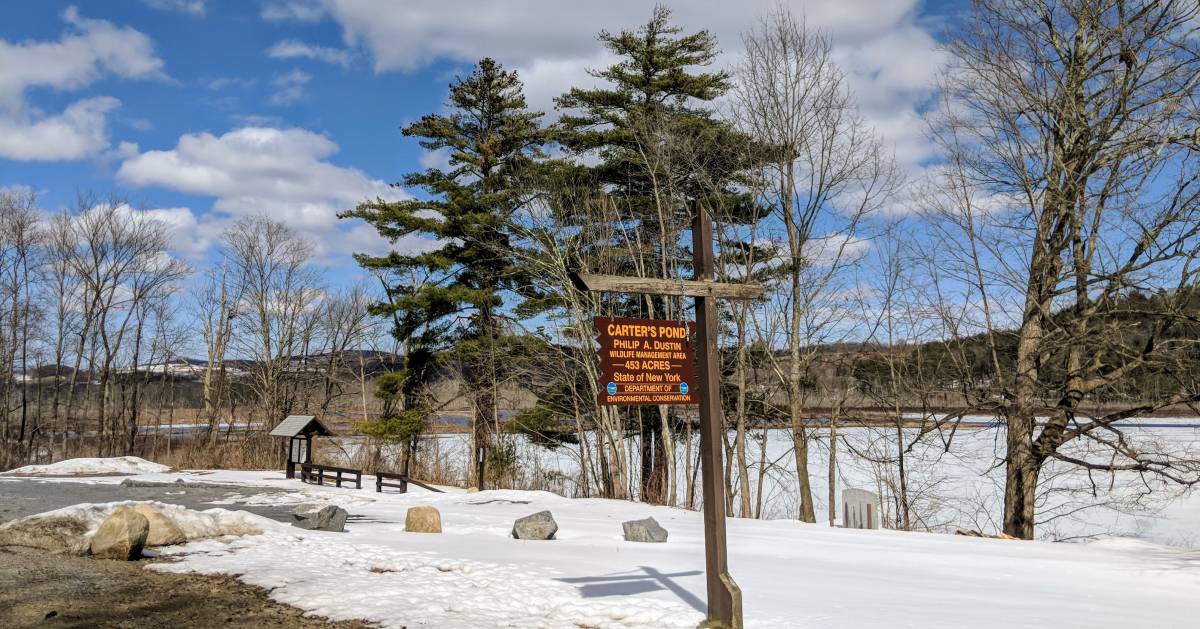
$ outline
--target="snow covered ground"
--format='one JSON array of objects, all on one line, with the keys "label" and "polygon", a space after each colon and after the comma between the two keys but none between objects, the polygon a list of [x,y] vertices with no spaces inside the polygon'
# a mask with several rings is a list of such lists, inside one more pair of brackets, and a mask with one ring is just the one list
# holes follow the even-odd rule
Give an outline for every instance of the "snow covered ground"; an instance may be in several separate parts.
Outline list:
[{"label": "snow covered ground", "polygon": [[[363,618],[393,627],[693,627],[703,618],[704,594],[702,523],[700,514],[686,510],[599,499],[570,499],[544,492],[504,491],[431,493],[415,488],[407,495],[303,485],[274,471],[206,471],[141,474],[138,479],[160,481],[184,480],[289,489],[279,501],[343,504],[352,514],[346,533],[309,532],[264,520],[262,535],[201,541],[162,550],[179,558],[177,563],[155,564],[155,570],[233,574],[245,582],[269,588],[274,599],[331,618]],[[849,530],[785,521],[729,520],[730,570],[743,591],[747,626],[846,628],[871,627],[1121,627],[1193,628],[1200,613],[1200,552],[1165,547],[1138,540],[1110,538],[1084,543],[1019,542],[919,533]],[[544,509],[551,510],[560,526],[556,541],[522,541],[509,538],[513,519]],[[666,544],[639,544],[622,541],[620,522],[652,515],[671,532]],[[444,534],[405,533],[403,523],[408,506],[431,503],[441,510]],[[121,479],[97,476],[87,482],[112,483]]]}]

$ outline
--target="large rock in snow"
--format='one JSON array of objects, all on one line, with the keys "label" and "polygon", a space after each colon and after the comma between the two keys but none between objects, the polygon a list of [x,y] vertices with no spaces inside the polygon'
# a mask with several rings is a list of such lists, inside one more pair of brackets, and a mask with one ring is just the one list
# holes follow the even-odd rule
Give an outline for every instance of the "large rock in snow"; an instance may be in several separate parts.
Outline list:
[{"label": "large rock in snow", "polygon": [[146,517],[132,508],[123,507],[117,509],[103,521],[91,541],[90,549],[93,556],[104,559],[132,560],[139,559],[149,532],[149,523]]},{"label": "large rock in snow", "polygon": [[515,520],[511,536],[517,539],[530,540],[553,540],[558,527],[550,511],[546,510]]},{"label": "large rock in snow", "polygon": [[344,532],[344,525],[348,515],[346,510],[334,505],[302,505],[292,512],[292,526],[308,530],[315,530],[335,532]]},{"label": "large rock in snow", "polygon": [[176,523],[167,518],[161,511],[147,504],[138,504],[132,508],[148,520],[148,533],[145,543],[147,547],[165,546],[181,544],[187,541],[186,536]]},{"label": "large rock in snow", "polygon": [[144,546],[169,545],[227,535],[254,535],[262,533],[262,529],[253,521],[259,517],[244,512],[215,509],[205,512],[199,512],[176,505],[160,503],[106,503],[75,505],[39,514],[32,515],[0,525],[0,546],[22,546],[75,555],[87,555],[90,549],[89,531],[96,530],[116,511],[124,509],[138,512],[146,519],[148,531]]},{"label": "large rock in snow", "polygon": [[27,517],[0,525],[0,546],[10,545],[37,548],[56,553],[82,556],[87,554],[89,545],[86,535],[88,528],[87,524],[79,518],[71,517]]},{"label": "large rock in snow", "polygon": [[415,506],[408,509],[405,522],[405,531],[409,532],[430,533],[442,533],[440,513],[434,506],[424,506]]},{"label": "large rock in snow", "polygon": [[665,543],[668,538],[668,532],[652,516],[641,520],[634,520],[623,522],[624,539],[627,541],[650,543]]}]

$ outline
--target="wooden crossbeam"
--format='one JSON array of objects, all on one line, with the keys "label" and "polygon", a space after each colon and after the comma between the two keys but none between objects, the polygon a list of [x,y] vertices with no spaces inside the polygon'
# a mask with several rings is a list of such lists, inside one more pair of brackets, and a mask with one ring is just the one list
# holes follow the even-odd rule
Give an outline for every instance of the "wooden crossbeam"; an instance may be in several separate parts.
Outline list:
[{"label": "wooden crossbeam", "polygon": [[570,272],[570,278],[577,289],[590,292],[607,292],[716,298],[744,300],[760,298],[764,291],[762,286],[755,284],[722,283],[711,280],[695,280],[644,278]]}]

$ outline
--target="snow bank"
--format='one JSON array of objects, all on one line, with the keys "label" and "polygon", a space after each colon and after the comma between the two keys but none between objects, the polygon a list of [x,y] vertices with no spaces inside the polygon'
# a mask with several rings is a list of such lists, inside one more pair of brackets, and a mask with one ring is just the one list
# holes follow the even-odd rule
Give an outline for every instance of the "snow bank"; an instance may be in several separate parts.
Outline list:
[{"label": "snow bank", "polygon": [[43,465],[30,465],[0,473],[0,476],[89,476],[122,474],[124,475],[160,473],[169,471],[170,467],[131,456],[108,458],[76,458]]},{"label": "snow bank", "polygon": [[265,527],[277,525],[274,521],[243,511],[233,511],[217,508],[200,511],[191,510],[181,506],[152,501],[122,501],[106,503],[82,503],[21,518],[20,523],[32,520],[58,518],[81,520],[88,528],[86,536],[91,538],[104,520],[117,508],[139,504],[147,504],[157,509],[180,528],[190,541],[232,535],[260,535]]}]

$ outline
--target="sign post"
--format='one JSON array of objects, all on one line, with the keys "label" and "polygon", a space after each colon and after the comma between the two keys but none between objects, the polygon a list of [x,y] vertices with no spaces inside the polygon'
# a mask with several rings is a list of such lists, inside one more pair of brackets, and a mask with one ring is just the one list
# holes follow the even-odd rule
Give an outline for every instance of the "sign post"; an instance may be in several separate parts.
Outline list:
[{"label": "sign post", "polygon": [[[599,404],[699,404],[701,469],[703,484],[703,512],[705,535],[708,627],[742,628],[741,591],[728,572],[721,435],[724,425],[720,400],[717,342],[716,298],[753,299],[763,294],[758,285],[714,283],[711,221],[702,211],[695,212],[692,227],[694,280],[635,278],[603,275],[571,274],[576,287],[588,291],[695,297],[696,325],[680,322],[596,317],[602,354]],[[695,330],[695,349],[690,344],[690,327]],[[697,369],[693,368],[693,352]]]}]

